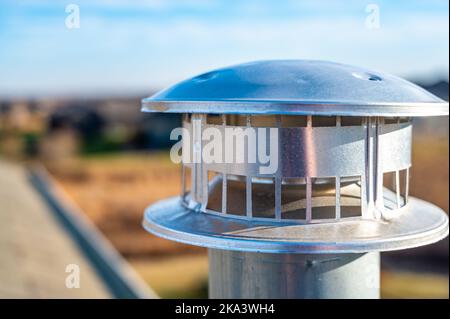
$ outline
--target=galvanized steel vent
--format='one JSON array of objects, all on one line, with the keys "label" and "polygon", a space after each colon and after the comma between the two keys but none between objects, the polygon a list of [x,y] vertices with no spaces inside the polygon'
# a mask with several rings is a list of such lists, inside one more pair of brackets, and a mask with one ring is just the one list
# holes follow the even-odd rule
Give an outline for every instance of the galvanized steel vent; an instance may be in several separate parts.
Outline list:
[{"label": "galvanized steel vent", "polygon": [[401,209],[408,201],[409,171],[411,164],[411,118],[406,118],[319,116],[253,115],[226,115],[186,114],[182,126],[188,130],[191,141],[184,146],[191,147],[189,154],[202,153],[205,141],[200,138],[206,129],[214,128],[222,132],[229,128],[234,129],[244,128],[244,140],[238,152],[242,158],[249,158],[247,143],[255,142],[255,153],[268,151],[259,149],[258,137],[250,131],[245,136],[245,128],[278,128],[278,170],[272,174],[259,174],[259,168],[265,163],[240,163],[230,162],[204,163],[200,155],[198,164],[191,162],[182,165],[182,195],[184,206],[207,213],[218,214],[224,217],[269,220],[280,220],[302,223],[314,223],[338,221],[344,218],[361,219],[379,219],[393,210]]},{"label": "galvanized steel vent", "polygon": [[[279,287],[278,294],[263,293],[261,289],[239,288],[232,286],[223,278],[239,276],[239,280],[258,285],[262,282],[269,284],[265,271],[269,269],[280,276],[279,280],[289,286],[295,271],[286,268],[294,259],[293,254],[298,254],[298,269],[311,266],[316,254],[334,254],[337,268],[352,262],[353,275],[357,277],[370,261],[377,263],[379,251],[402,249],[428,244],[446,237],[448,233],[448,219],[445,213],[433,205],[409,196],[412,132],[412,117],[448,115],[448,103],[409,82],[390,75],[341,64],[321,61],[290,60],[253,62],[212,71],[185,81],[143,100],[143,112],[172,112],[184,114],[182,124],[187,136],[183,141],[182,196],[155,203],[145,213],[144,226],[148,231],[169,239],[211,248],[211,266],[228,268],[213,276],[214,297],[289,297],[308,296],[308,289]],[[221,161],[205,162],[201,155],[205,147],[204,132],[212,128],[222,136],[230,129],[250,130],[243,140],[232,149],[232,156],[240,156],[244,161]],[[268,154],[273,146],[266,135],[251,136],[257,129],[276,129],[276,169],[270,172],[259,169],[268,164],[259,157],[253,161],[248,160],[252,156],[248,146],[257,154]],[[325,287],[324,271],[321,267],[316,277],[305,277],[304,273],[298,273],[298,281],[320,280]],[[281,254],[279,258],[271,257],[269,264],[250,252]],[[260,264],[261,274],[243,278],[245,264],[256,272]],[[321,296],[339,296],[343,289],[328,288]],[[222,159],[230,154],[223,141]],[[239,256],[228,254],[229,250],[243,253]]]}]

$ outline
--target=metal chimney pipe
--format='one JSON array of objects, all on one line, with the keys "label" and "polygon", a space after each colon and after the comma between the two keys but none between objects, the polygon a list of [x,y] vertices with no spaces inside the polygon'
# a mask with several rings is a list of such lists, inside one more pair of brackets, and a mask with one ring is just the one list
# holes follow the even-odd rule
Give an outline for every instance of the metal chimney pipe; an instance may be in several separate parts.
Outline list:
[{"label": "metal chimney pipe", "polygon": [[[412,118],[417,116],[448,115],[448,104],[413,84],[393,76],[346,65],[320,61],[291,60],[253,62],[212,71],[187,80],[143,100],[142,111],[147,112],[172,112],[185,114],[183,124],[182,196],[155,203],[146,210],[143,225],[150,232],[168,239],[209,248],[210,272],[210,298],[379,298],[380,252],[415,247],[435,242],[448,236],[448,219],[445,213],[435,206],[409,196]],[[208,161],[203,156],[211,150],[208,137],[219,135],[221,160]],[[228,132],[246,132],[239,145],[235,136],[227,140]],[[274,151],[276,166],[272,171],[266,157]]]},{"label": "metal chimney pipe", "polygon": [[274,299],[279,298],[288,299],[377,299],[381,296],[379,292],[380,274],[380,256],[379,252],[340,254],[272,254],[209,249],[209,298],[231,298]]}]

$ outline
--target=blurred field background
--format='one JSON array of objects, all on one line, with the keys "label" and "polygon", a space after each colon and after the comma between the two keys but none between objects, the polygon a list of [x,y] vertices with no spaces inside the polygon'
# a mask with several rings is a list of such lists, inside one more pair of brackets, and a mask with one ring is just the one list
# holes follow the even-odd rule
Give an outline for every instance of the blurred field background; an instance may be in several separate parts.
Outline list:
[{"label": "blurred field background", "polygon": [[[204,249],[178,244],[154,237],[143,230],[141,224],[144,209],[153,202],[180,193],[180,169],[168,160],[169,132],[181,122],[179,116],[166,114],[144,114],[140,112],[140,99],[178,81],[215,68],[254,60],[275,59],[305,59],[328,60],[381,70],[407,78],[447,100],[449,95],[448,56],[448,0],[378,1],[374,4],[365,0],[338,1],[283,1],[257,0],[235,1],[213,0],[141,0],[131,1],[76,0],[70,9],[65,1],[3,0],[0,4],[0,158],[26,165],[43,164],[68,194],[161,297],[207,297],[207,257]],[[448,277],[449,248],[447,239],[437,244],[400,252],[384,253],[382,259],[382,294],[384,298],[449,298]],[[415,120],[411,194],[433,203],[449,212],[449,125],[448,118],[424,118]],[[79,25],[74,24],[78,9]]]},{"label": "blurred field background", "polygon": [[[1,102],[0,156],[31,165],[36,162],[43,163],[64,189],[93,221],[118,250],[157,292],[163,297],[205,297],[207,293],[207,259],[205,249],[179,244],[155,237],[144,231],[141,224],[144,209],[153,202],[180,193],[180,168],[170,161],[168,152],[170,130],[179,124],[179,117],[139,113],[139,98],[119,100],[72,101],[44,100],[10,100]],[[383,254],[382,292],[384,298],[411,297],[448,298],[448,239],[437,244],[412,250]],[[411,194],[434,203],[448,212],[449,206],[449,175],[448,118],[429,118],[416,120],[414,134],[412,179]],[[440,83],[428,88],[444,98],[448,98],[448,83]]]}]

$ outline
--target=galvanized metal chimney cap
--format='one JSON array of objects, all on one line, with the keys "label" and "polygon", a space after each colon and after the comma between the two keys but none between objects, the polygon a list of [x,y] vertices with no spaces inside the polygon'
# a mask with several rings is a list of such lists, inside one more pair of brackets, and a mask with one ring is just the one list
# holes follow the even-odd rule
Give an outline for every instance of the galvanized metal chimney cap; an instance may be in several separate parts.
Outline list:
[{"label": "galvanized metal chimney cap", "polygon": [[432,116],[449,114],[448,103],[410,82],[395,76],[348,65],[324,61],[306,60],[272,60],[246,63],[219,69],[205,73],[179,83],[142,100],[142,111],[148,112],[239,114],[334,115],[351,116]]}]

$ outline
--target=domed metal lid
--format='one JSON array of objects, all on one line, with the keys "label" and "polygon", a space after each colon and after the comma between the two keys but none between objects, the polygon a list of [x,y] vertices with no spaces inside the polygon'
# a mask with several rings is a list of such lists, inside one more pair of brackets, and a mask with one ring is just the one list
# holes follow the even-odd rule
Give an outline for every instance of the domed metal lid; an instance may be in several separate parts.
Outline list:
[{"label": "domed metal lid", "polygon": [[352,66],[324,61],[302,60],[274,60],[246,63],[228,67],[205,73],[179,83],[142,100],[142,112],[198,113],[233,114],[276,114],[365,116],[418,116],[449,115],[448,103],[408,81],[391,75]]}]

